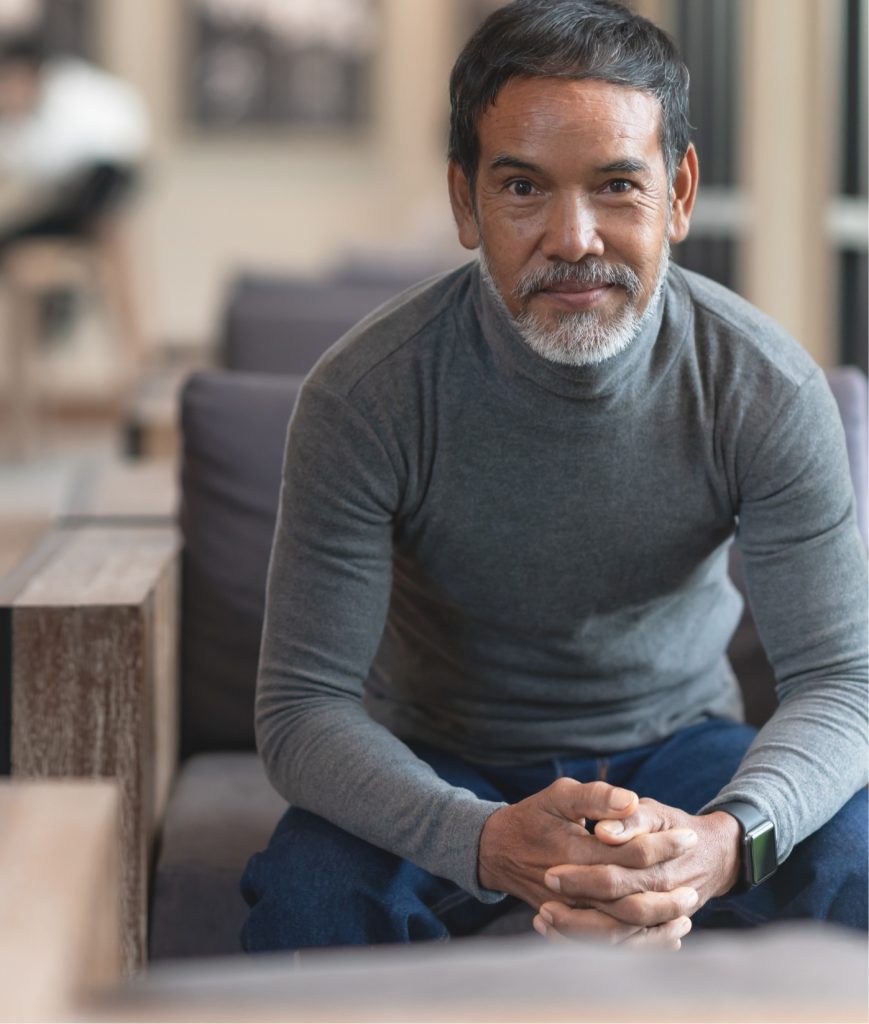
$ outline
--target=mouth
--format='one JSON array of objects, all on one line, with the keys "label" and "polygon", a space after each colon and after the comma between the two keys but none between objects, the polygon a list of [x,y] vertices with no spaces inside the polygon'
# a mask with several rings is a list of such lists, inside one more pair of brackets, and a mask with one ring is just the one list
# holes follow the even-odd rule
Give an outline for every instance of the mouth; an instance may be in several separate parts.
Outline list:
[{"label": "mouth", "polygon": [[610,293],[617,286],[612,284],[583,284],[572,280],[551,285],[539,290],[536,294],[546,299],[548,303],[560,309],[574,312],[592,309],[603,303]]}]

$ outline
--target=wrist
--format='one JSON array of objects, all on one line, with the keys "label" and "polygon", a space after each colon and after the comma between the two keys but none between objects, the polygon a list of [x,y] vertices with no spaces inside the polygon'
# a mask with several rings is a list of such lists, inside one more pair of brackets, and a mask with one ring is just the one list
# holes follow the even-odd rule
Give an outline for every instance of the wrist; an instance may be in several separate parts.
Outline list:
[{"label": "wrist", "polygon": [[503,848],[502,830],[504,813],[508,808],[502,807],[494,811],[486,820],[480,835],[477,871],[478,881],[481,888],[502,892],[503,888],[498,867],[498,851]]},{"label": "wrist", "polygon": [[734,817],[725,811],[714,811],[705,816],[715,826],[718,870],[714,890],[711,895],[715,897],[725,895],[738,884],[741,878],[742,850],[742,832],[740,824]]}]

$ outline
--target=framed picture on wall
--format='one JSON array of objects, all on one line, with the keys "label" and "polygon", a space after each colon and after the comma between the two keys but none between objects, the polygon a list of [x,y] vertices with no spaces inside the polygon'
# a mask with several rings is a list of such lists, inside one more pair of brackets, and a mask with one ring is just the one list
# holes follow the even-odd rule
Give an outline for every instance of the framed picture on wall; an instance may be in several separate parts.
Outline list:
[{"label": "framed picture on wall", "polygon": [[186,0],[189,44],[188,57],[189,116],[196,128],[217,131],[251,127],[273,129],[288,128],[347,129],[365,125],[371,119],[373,67],[381,36],[380,0]]},{"label": "framed picture on wall", "polygon": [[15,38],[24,35],[36,35],[42,40],[48,53],[80,56],[90,58],[95,57],[95,0],[0,0],[0,38]]}]

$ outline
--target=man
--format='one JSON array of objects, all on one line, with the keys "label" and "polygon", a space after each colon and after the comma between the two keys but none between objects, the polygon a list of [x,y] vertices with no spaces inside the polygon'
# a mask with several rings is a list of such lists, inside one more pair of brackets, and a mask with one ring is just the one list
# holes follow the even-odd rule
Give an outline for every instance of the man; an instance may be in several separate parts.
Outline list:
[{"label": "man", "polygon": [[[258,738],[270,780],[292,804],[265,851],[251,859],[242,884],[252,911],[242,936],[247,950],[437,938],[472,933],[503,911],[505,893],[536,908],[535,928],[551,938],[579,935],[676,948],[693,923],[734,924],[806,916],[866,927],[866,571],[837,413],[820,370],[777,326],[727,290],[669,264],[668,249],[687,235],[698,182],[697,157],[687,135],[687,70],[662,32],[610,0],[517,0],[491,17],[466,46],[453,71],[449,190],[461,240],[481,261],[412,290],[364,321],[330,351],[306,380],[291,426],[270,576],[257,699]],[[738,690],[724,654],[741,608],[727,577],[727,549],[738,527],[757,624],[776,671],[781,706],[759,734],[740,722]]]}]

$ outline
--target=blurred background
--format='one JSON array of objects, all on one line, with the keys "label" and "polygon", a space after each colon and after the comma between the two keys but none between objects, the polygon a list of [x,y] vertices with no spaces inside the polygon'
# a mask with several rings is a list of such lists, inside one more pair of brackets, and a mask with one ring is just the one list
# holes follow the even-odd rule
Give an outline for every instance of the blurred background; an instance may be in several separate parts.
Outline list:
[{"label": "blurred background", "polygon": [[[142,450],[144,419],[171,415],[172,382],[189,366],[221,363],[253,369],[233,346],[247,314],[279,320],[305,294],[310,322],[323,302],[305,283],[340,280],[353,293],[343,310],[352,320],[408,282],[468,258],[456,243],[445,188],[448,71],[466,36],[497,3],[490,0],[21,0],[0,0],[0,42],[38,29],[51,62],[81,58],[133,87],[147,116],[147,149],[136,161],[136,184],[111,211],[111,237],[66,248],[40,238],[19,274],[4,272],[0,284],[4,446],[0,458],[28,458],[52,445],[76,432],[65,424],[111,424],[117,447]],[[722,281],[780,320],[822,365],[867,362],[867,0],[634,0],[633,6],[669,30],[681,48],[692,73],[692,118],[701,166],[700,198],[690,237],[675,259]],[[0,217],[12,218],[32,200],[34,182],[9,172],[0,179]]]}]

